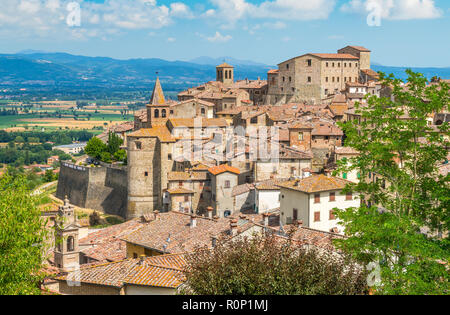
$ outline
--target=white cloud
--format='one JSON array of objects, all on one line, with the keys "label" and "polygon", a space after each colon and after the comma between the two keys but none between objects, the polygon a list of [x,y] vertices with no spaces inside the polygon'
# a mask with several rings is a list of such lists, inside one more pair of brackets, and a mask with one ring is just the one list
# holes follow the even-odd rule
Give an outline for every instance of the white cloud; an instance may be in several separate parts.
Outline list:
[{"label": "white cloud", "polygon": [[74,38],[82,39],[90,37],[100,37],[119,33],[124,30],[132,30],[143,29],[156,30],[167,26],[173,23],[175,19],[192,18],[193,14],[188,6],[181,2],[173,2],[167,5],[159,4],[157,0],[105,0],[104,4],[85,0],[77,0],[81,8],[81,26],[75,28],[67,26],[66,19],[68,15],[67,4],[75,0],[0,0],[0,36],[5,38],[10,37],[33,37],[31,36]]},{"label": "white cloud", "polygon": [[378,9],[380,13],[380,17],[383,19],[396,20],[429,19],[439,18],[443,15],[443,11],[437,7],[434,0],[358,0],[352,0],[342,6],[341,10],[345,12],[354,12],[366,14]]},{"label": "white cloud", "polygon": [[176,41],[176,38],[170,37],[168,39],[167,37],[167,42],[168,42],[172,43]]},{"label": "white cloud", "polygon": [[210,37],[207,37],[207,40],[211,42],[226,42],[232,39],[232,36],[230,35],[223,35],[219,32],[216,32],[214,36]]},{"label": "white cloud", "polygon": [[274,19],[285,20],[307,20],[326,19],[333,10],[335,6],[336,0],[282,0],[264,1],[259,4],[255,4],[242,0],[210,0],[213,5],[216,6],[216,10],[213,10],[207,14],[224,20],[230,25],[234,25],[239,20],[246,18]]}]

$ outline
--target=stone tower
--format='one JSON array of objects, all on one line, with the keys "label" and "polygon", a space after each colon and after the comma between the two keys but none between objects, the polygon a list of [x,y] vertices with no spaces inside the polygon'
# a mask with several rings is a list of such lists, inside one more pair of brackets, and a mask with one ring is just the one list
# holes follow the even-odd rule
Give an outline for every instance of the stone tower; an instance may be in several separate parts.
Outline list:
[{"label": "stone tower", "polygon": [[161,143],[157,137],[146,134],[146,129],[142,129],[132,134],[128,135],[128,196],[127,219],[131,219],[160,209],[161,197]]},{"label": "stone tower", "polygon": [[81,226],[78,224],[74,208],[74,206],[69,204],[69,201],[67,195],[64,201],[64,205],[59,207],[58,215],[55,222],[55,244],[54,255],[55,265],[63,271],[68,272],[78,268],[80,259],[78,242],[79,238],[79,230]]},{"label": "stone tower", "polygon": [[152,128],[152,120],[164,118],[167,119],[169,114],[170,109],[166,101],[159,77],[157,78],[149,104],[147,104],[147,126],[145,127]]},{"label": "stone tower", "polygon": [[368,49],[364,47],[360,46],[348,46],[339,50],[338,51],[339,54],[349,54],[359,58],[360,60],[359,64],[359,68],[360,70],[364,70],[371,69],[371,51]]},{"label": "stone tower", "polygon": [[234,67],[226,63],[224,63],[216,67],[216,81],[222,82],[225,86],[231,86],[234,82]]}]

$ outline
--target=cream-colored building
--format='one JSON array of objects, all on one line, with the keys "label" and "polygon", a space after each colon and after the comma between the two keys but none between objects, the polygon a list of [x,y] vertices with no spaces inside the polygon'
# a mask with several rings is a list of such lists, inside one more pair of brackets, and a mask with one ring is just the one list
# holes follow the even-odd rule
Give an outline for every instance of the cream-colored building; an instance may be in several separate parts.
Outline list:
[{"label": "cream-colored building", "polygon": [[310,228],[328,232],[343,233],[342,228],[339,224],[334,214],[334,208],[345,209],[352,207],[359,207],[360,203],[358,197],[351,193],[343,194],[342,193],[347,184],[351,184],[351,182],[337,177],[328,177],[324,175],[314,175],[304,179],[288,181],[278,185],[280,188],[280,220],[284,225],[298,222],[304,226]]}]

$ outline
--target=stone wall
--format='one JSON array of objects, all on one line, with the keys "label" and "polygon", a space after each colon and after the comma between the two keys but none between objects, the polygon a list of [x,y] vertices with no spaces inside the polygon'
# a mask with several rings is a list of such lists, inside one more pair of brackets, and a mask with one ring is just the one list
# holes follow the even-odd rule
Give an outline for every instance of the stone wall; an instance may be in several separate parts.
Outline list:
[{"label": "stone wall", "polygon": [[63,199],[66,195],[69,197],[70,203],[79,207],[97,210],[109,214],[126,217],[127,211],[127,170],[124,168],[116,168],[105,166],[94,168],[90,168],[79,166],[66,162],[62,162],[56,195],[58,198]]}]

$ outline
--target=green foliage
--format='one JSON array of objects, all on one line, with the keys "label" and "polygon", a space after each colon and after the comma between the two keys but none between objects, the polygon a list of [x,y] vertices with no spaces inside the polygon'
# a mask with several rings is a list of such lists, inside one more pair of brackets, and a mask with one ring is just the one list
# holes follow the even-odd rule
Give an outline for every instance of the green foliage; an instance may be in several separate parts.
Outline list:
[{"label": "green foliage", "polygon": [[106,144],[102,142],[99,138],[95,137],[88,142],[85,148],[85,151],[88,155],[92,157],[100,160],[103,152],[106,152],[107,148]]},{"label": "green foliage", "polygon": [[0,178],[0,295],[17,295],[40,294],[39,284],[42,279],[40,272],[46,250],[45,240],[47,236],[47,232],[44,228],[45,224],[40,216],[40,211],[36,205],[36,199],[31,196],[24,176],[12,177],[7,173]]},{"label": "green foliage", "polygon": [[300,248],[288,241],[283,244],[274,236],[256,236],[251,238],[243,238],[229,243],[220,243],[212,250],[205,248],[198,248],[191,254],[187,255],[187,290],[182,294],[217,295],[336,295],[342,294],[347,295],[364,294],[366,289],[366,274],[346,257],[338,257],[328,252],[321,252],[311,249]]},{"label": "green foliage", "polygon": [[124,162],[127,158],[125,150],[120,149],[120,147],[123,143],[123,141],[120,137],[113,133],[109,132],[108,140],[108,144],[104,144],[101,140],[95,137],[90,140],[87,144],[85,151],[89,156],[106,163],[112,163],[113,159],[115,161]]},{"label": "green foliage", "polygon": [[44,175],[44,181],[47,183],[54,181],[56,178],[55,173],[54,175],[53,170],[47,170]]},{"label": "green foliage", "polygon": [[430,85],[422,75],[408,71],[409,78],[407,87],[401,86],[401,82],[392,76],[382,78],[384,86],[392,88],[393,98],[368,97],[366,106],[357,105],[357,111],[361,116],[361,120],[353,120],[340,124],[347,136],[345,145],[360,151],[360,155],[339,164],[338,172],[347,172],[357,170],[361,177],[360,183],[351,185],[346,189],[359,193],[363,202],[361,208],[335,212],[345,227],[345,233],[350,237],[346,240],[338,241],[337,245],[365,264],[379,261],[381,269],[381,283],[375,286],[376,292],[383,294],[449,294],[449,277],[447,271],[450,256],[448,240],[442,237],[450,226],[450,197],[449,175],[445,176],[439,175],[438,166],[445,161],[450,144],[443,135],[450,136],[448,123],[438,127],[428,126],[428,118],[437,113],[449,110],[449,86],[443,82]]}]

